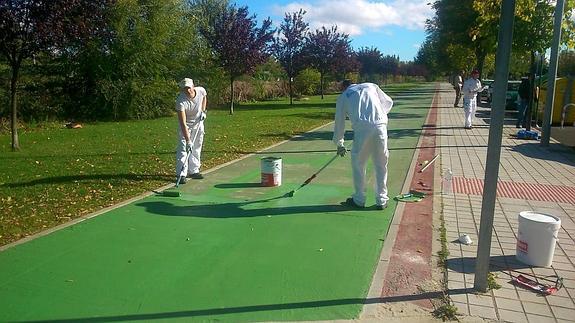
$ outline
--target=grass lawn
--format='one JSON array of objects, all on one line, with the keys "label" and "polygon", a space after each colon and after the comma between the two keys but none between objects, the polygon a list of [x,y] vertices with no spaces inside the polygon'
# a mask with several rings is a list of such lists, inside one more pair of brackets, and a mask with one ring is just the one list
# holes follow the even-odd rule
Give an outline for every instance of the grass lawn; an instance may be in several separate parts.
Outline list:
[{"label": "grass lawn", "polygon": [[[0,134],[0,245],[4,245],[40,231],[157,188],[174,181],[175,177],[175,156],[177,121],[176,116],[154,120],[84,124],[82,129],[67,129],[63,127],[47,127],[43,129],[19,130],[21,152],[10,152],[11,137],[9,133]],[[336,95],[326,95],[324,99],[313,97],[306,101],[299,101],[290,106],[288,100],[251,103],[244,103],[236,106],[234,115],[230,115],[226,109],[209,111],[206,123],[206,134],[202,159],[204,170],[235,159],[246,153],[255,151],[309,130],[333,120]]]}]

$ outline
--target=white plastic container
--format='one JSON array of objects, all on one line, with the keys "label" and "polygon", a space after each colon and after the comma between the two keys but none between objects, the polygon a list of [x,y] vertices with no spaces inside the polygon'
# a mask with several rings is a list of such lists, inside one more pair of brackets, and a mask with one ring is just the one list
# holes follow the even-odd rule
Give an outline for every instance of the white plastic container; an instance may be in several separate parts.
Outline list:
[{"label": "white plastic container", "polygon": [[518,217],[518,233],[516,251],[516,256],[517,260],[529,265],[540,267],[548,267],[552,264],[554,252],[559,230],[561,226],[561,220],[556,216],[542,213],[527,211],[521,211]]},{"label": "white plastic container", "polygon": [[261,185],[266,187],[281,186],[282,178],[282,159],[277,157],[265,157],[261,159]]}]

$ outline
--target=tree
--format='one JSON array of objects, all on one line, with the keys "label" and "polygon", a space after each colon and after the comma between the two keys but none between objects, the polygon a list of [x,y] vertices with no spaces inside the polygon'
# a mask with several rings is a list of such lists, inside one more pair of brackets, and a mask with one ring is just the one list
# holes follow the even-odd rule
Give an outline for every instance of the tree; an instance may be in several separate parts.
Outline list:
[{"label": "tree", "polygon": [[217,61],[229,76],[231,94],[230,115],[234,113],[234,80],[241,75],[252,73],[257,65],[265,62],[269,56],[269,45],[272,40],[275,30],[271,29],[272,22],[269,18],[264,20],[260,28],[256,27],[255,15],[249,16],[248,8],[244,7],[236,8],[235,5],[224,9],[223,12],[214,19],[213,24],[210,28],[201,27],[201,32],[210,45],[216,56]]},{"label": "tree", "polygon": [[387,76],[391,74],[391,75],[395,75],[398,73],[400,60],[399,62],[399,57],[394,55],[387,55],[382,58],[382,63],[381,70],[384,76],[384,79],[387,80]]},{"label": "tree", "polygon": [[303,17],[306,12],[301,9],[299,11],[291,14],[286,13],[283,22],[280,26],[277,35],[274,39],[272,50],[275,56],[285,70],[288,78],[289,86],[290,105],[293,105],[293,91],[292,87],[293,79],[303,67],[301,55],[304,46],[305,36],[308,31],[308,24],[303,21]]},{"label": "tree", "polygon": [[[488,37],[473,31],[478,17],[478,15],[473,6],[474,1],[446,0],[437,0],[432,4],[435,11],[435,16],[426,23],[426,27],[430,41],[427,45],[433,44],[436,67],[440,70],[432,72],[436,74],[448,71],[452,73],[455,70],[459,70],[465,68],[458,63],[461,53],[450,50],[456,47],[466,53],[473,52],[475,56],[473,61],[467,63],[466,66],[476,66],[481,68],[484,50],[481,46],[488,42],[483,39],[489,39]],[[431,72],[435,69],[430,68]]]},{"label": "tree", "polygon": [[375,76],[382,73],[382,64],[383,66],[382,57],[382,53],[378,49],[373,47],[369,48],[365,47],[361,47],[357,52],[357,59],[360,64],[360,73],[363,79],[370,81],[378,82]]},{"label": "tree", "polygon": [[[228,85],[228,78],[224,70],[216,59],[208,41],[204,36],[194,38],[194,44],[190,48],[189,56],[187,60],[189,63],[180,78],[185,77],[192,77],[197,79],[209,89],[210,98],[209,102],[217,104],[227,102],[225,98]],[[210,34],[214,33],[213,29],[217,17],[222,16],[229,6],[229,0],[187,0],[189,9],[187,20],[191,22],[195,28],[194,34],[203,35],[202,30],[207,30]],[[199,66],[203,67],[200,69],[196,68]]]},{"label": "tree", "polygon": [[438,59],[438,53],[437,43],[433,37],[428,36],[424,42],[420,47],[416,56],[413,63],[426,67],[426,77],[427,81],[435,79],[436,76],[440,74],[440,69]]},{"label": "tree", "polygon": [[180,0],[123,0],[111,6],[109,23],[110,35],[86,43],[80,49],[65,56],[64,72],[67,77],[67,91],[72,100],[72,106],[68,110],[68,115],[78,118],[105,119],[123,120],[128,119],[146,119],[166,115],[173,111],[174,92],[176,88],[175,81],[181,77],[181,71],[189,64],[188,53],[198,37],[184,15],[184,9]]},{"label": "tree", "polygon": [[322,100],[324,97],[324,82],[326,74],[331,73],[341,73],[353,68],[353,62],[352,60],[353,52],[350,45],[349,35],[338,32],[336,26],[333,26],[329,29],[323,27],[310,34],[306,37],[306,43],[303,50],[305,59],[309,64],[320,72],[320,89]]},{"label": "tree", "polygon": [[[551,40],[553,36],[553,18],[556,0],[519,0],[516,7],[513,39],[515,56],[525,56],[519,61],[528,62],[530,64],[524,67],[520,74],[525,75],[528,70],[530,83],[533,87],[535,82],[536,57],[536,53],[544,53],[551,45]],[[570,21],[570,17],[575,1],[571,0],[566,0],[565,5],[564,21]],[[530,92],[529,103],[527,111],[527,128],[530,130],[531,121],[532,99],[533,90]],[[573,35],[573,22],[569,23],[564,23],[562,28],[567,35]],[[488,10],[498,12],[501,5],[498,0],[490,0],[493,4],[487,7]],[[494,14],[487,11],[483,7],[484,3],[477,3],[478,12],[493,16]],[[573,45],[573,40],[563,38],[563,44],[568,45]]]},{"label": "tree", "polygon": [[113,0],[63,0],[59,1],[45,0],[14,0],[0,2],[0,53],[6,57],[11,69],[10,92],[11,118],[12,150],[16,151],[20,149],[17,127],[17,92],[20,69],[24,60],[32,57],[41,52],[46,52],[50,54],[56,54],[63,49],[68,49],[80,40],[93,37],[105,30],[105,11]]}]

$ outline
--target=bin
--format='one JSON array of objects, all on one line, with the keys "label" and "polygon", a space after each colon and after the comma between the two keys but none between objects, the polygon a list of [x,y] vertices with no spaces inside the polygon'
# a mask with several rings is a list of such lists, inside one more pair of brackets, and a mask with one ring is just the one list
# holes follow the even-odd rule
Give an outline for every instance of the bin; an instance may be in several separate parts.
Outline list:
[{"label": "bin", "polygon": [[266,187],[281,186],[282,178],[282,159],[278,157],[265,157],[261,159],[261,185]]},{"label": "bin", "polygon": [[518,231],[516,251],[516,259],[526,264],[539,267],[549,267],[552,263],[555,247],[558,236],[558,232],[561,226],[561,219],[553,215],[529,211],[523,211],[519,213],[518,222]]}]

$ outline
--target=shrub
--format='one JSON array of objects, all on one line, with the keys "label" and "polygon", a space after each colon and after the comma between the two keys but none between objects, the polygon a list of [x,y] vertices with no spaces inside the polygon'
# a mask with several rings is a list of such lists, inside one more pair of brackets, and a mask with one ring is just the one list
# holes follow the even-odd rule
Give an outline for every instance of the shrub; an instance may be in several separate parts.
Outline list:
[{"label": "shrub", "polygon": [[302,71],[295,77],[294,84],[294,91],[296,95],[313,95],[319,93],[320,77],[321,77],[320,72],[315,69],[311,68],[307,68]]}]

